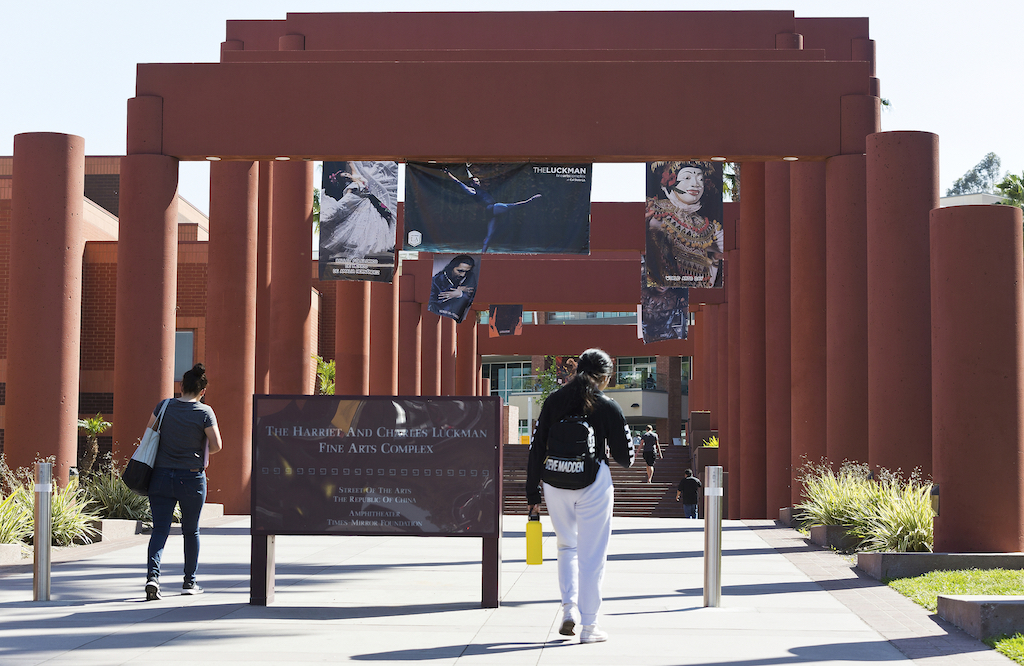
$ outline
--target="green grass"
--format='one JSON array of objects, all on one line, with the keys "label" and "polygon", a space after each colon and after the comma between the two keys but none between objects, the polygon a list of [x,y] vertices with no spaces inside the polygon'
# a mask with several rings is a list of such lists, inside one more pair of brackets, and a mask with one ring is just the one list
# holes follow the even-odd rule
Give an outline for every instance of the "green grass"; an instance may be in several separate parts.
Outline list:
[{"label": "green grass", "polygon": [[[889,581],[887,585],[933,612],[937,611],[937,595],[1006,595],[1019,596],[1024,595],[1024,571],[999,569],[984,570],[971,569],[952,571],[934,571],[920,576]],[[985,643],[1019,664],[1024,665],[1024,635],[1017,633],[1014,637],[998,636],[985,639]]]}]

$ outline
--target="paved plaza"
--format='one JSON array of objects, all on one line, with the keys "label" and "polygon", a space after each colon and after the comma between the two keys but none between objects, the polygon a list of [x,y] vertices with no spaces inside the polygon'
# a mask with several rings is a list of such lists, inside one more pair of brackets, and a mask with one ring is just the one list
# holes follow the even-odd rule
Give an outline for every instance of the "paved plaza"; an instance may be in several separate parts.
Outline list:
[{"label": "paved plaza", "polygon": [[481,539],[473,538],[277,536],[276,600],[268,607],[249,606],[249,517],[228,516],[204,522],[199,580],[207,592],[197,596],[179,596],[182,537],[173,533],[164,552],[164,600],[144,602],[146,535],[54,552],[51,602],[33,602],[31,565],[0,566],[0,665],[165,664],[314,664],[338,662],[435,666],[483,664],[690,665],[772,666],[790,664],[1010,664],[1014,663],[873,579],[859,575],[846,558],[808,543],[798,532],[769,521],[723,521],[722,606],[703,608],[703,522],[681,519],[615,518],[600,625],[610,634],[609,642],[583,645],[557,633],[559,617],[554,535],[545,515],[545,564],[525,565],[525,516],[505,516],[502,545],[501,606],[495,609],[481,609]]}]

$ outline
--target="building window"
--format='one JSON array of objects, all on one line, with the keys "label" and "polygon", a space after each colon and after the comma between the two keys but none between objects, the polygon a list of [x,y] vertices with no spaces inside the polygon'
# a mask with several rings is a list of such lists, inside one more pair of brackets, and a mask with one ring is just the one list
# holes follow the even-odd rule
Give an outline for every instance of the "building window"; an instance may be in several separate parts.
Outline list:
[{"label": "building window", "polygon": [[194,364],[194,330],[177,330],[175,334],[174,375],[174,381],[181,381],[184,373],[191,369]]},{"label": "building window", "polygon": [[617,357],[616,362],[616,377],[615,386],[622,388],[631,388],[652,389],[656,388],[657,378],[656,357]]},{"label": "building window", "polygon": [[482,369],[483,376],[489,379],[491,395],[500,395],[503,401],[507,404],[510,395],[535,391],[535,378],[531,374],[532,370],[530,361],[523,362],[506,362],[484,363]]}]

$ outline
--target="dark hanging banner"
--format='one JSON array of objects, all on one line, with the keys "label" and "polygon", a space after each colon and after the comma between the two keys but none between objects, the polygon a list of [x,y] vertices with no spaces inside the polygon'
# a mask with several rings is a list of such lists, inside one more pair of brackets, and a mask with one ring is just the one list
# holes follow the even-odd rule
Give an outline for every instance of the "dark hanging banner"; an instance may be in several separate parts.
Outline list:
[{"label": "dark hanging banner", "polygon": [[[682,287],[655,287],[641,286],[641,325],[644,343],[649,343],[664,340],[687,339],[689,315],[688,308],[689,289]],[[643,267],[644,259],[642,256],[642,277],[644,273]]]},{"label": "dark hanging banner", "polygon": [[460,323],[465,319],[475,298],[478,281],[481,256],[461,255],[433,255],[433,273],[430,297],[428,303],[428,310],[433,313],[451,318]]},{"label": "dark hanging banner", "polygon": [[723,172],[721,163],[697,161],[649,162],[647,166],[646,229],[646,246],[647,268],[645,285],[652,287],[722,287],[722,263],[724,250],[722,189]]},{"label": "dark hanging banner", "polygon": [[396,162],[351,161],[347,162],[324,162],[320,206],[319,276],[321,280],[351,280],[392,282],[395,266],[397,211],[397,180],[398,166]]},{"label": "dark hanging banner", "polygon": [[488,320],[488,337],[513,336],[522,334],[523,316],[523,305],[491,305]]},{"label": "dark hanging banner", "polygon": [[498,253],[544,253],[589,254],[589,224],[592,164],[484,164],[432,164],[408,163],[406,170],[404,249],[437,252]]},{"label": "dark hanging banner", "polygon": [[500,399],[496,397],[426,397],[256,396],[254,402],[252,493],[252,535],[294,534],[313,535],[443,535],[496,537],[500,535],[501,448],[500,443]]}]

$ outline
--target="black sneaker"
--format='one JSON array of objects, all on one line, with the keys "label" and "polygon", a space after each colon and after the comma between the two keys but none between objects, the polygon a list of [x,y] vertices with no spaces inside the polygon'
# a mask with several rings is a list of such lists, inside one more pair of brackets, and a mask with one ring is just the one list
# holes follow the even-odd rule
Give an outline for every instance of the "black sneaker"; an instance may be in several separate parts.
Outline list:
[{"label": "black sneaker", "polygon": [[186,583],[183,585],[182,592],[183,595],[191,595],[202,594],[204,591],[202,587],[194,582]]},{"label": "black sneaker", "polygon": [[149,580],[146,584],[145,589],[147,601],[159,600],[161,597],[159,583],[154,580]]}]

